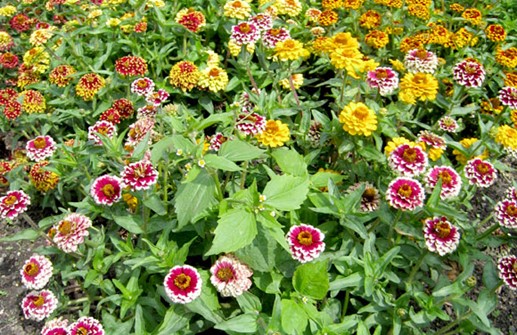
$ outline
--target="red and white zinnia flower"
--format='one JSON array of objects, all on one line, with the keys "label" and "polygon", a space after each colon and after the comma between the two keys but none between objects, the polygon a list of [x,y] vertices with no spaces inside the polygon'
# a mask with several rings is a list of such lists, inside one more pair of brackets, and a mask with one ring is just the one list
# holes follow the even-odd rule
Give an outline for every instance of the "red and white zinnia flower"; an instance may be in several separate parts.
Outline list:
[{"label": "red and white zinnia flower", "polygon": [[434,218],[429,218],[425,220],[424,233],[426,245],[429,251],[438,253],[441,257],[456,250],[460,240],[460,234],[457,228],[450,223],[445,217],[436,217]]},{"label": "red and white zinnia flower", "polygon": [[83,316],[78,319],[77,321],[70,325],[69,330],[69,335],[105,335],[105,332],[101,323],[97,320],[95,318]]},{"label": "red and white zinnia flower", "polygon": [[49,136],[39,136],[34,139],[29,141],[28,141],[26,145],[27,157],[32,160],[38,162],[42,160],[52,156],[56,149],[57,149],[55,141]]},{"label": "red and white zinnia flower", "polygon": [[100,205],[104,205],[111,206],[116,202],[120,200],[122,188],[123,184],[121,179],[115,176],[109,175],[105,175],[98,178],[92,183],[91,190],[91,195],[95,202]]},{"label": "red and white zinnia flower", "polygon": [[517,257],[513,255],[509,255],[501,258],[498,262],[499,276],[511,290],[517,290]]},{"label": "red and white zinnia flower", "polygon": [[26,319],[30,319],[40,321],[48,317],[57,307],[58,301],[54,294],[48,290],[43,290],[41,291],[33,291],[29,293],[23,298],[22,303],[22,307],[23,313]]},{"label": "red and white zinnia flower", "polygon": [[512,229],[517,229],[517,201],[510,199],[504,199],[496,204],[495,209],[495,215],[496,219],[501,226]]},{"label": "red and white zinnia flower", "polygon": [[75,252],[80,244],[84,243],[84,238],[89,235],[88,229],[92,226],[92,221],[87,217],[78,213],[73,213],[68,215],[54,226],[55,235],[53,236],[53,240],[62,251],[67,252]]},{"label": "red and white zinnia flower", "polygon": [[21,280],[25,287],[29,289],[33,289],[37,290],[41,289],[46,286],[52,275],[53,268],[52,263],[49,259],[44,256],[35,254],[26,260],[20,272],[21,276]]},{"label": "red and white zinnia flower", "polygon": [[408,144],[402,144],[393,150],[388,158],[389,166],[394,170],[402,175],[410,177],[418,175],[424,172],[428,165],[428,158],[426,153],[421,147],[417,146],[412,146]]},{"label": "red and white zinnia flower", "polygon": [[116,125],[111,122],[103,120],[99,120],[93,125],[88,128],[88,140],[92,140],[96,145],[102,145],[102,140],[98,135],[100,134],[107,137],[111,139],[112,138],[117,135]]},{"label": "red and white zinnia flower", "polygon": [[12,219],[16,217],[20,214],[26,211],[30,203],[30,197],[24,192],[20,190],[16,190],[12,191],[8,191],[4,197],[0,197],[0,218],[7,218]]},{"label": "red and white zinnia flower", "polygon": [[156,183],[158,176],[158,171],[153,167],[151,162],[147,160],[143,160],[138,162],[132,163],[124,167],[124,169],[121,175],[122,180],[125,186],[129,186],[132,191],[142,190],[146,190]]},{"label": "red and white zinnia flower", "polygon": [[428,171],[426,178],[426,185],[432,193],[432,191],[441,179],[441,187],[440,198],[443,200],[457,196],[461,190],[462,182],[460,175],[452,168],[447,166],[437,166]]},{"label": "red and white zinnia flower", "polygon": [[479,158],[475,158],[469,161],[468,161],[464,169],[465,175],[471,185],[476,185],[476,186],[485,188],[491,186],[496,181],[497,177],[497,171],[492,164]]},{"label": "red and white zinnia flower", "polygon": [[386,197],[390,205],[391,206],[397,209],[406,210],[413,210],[419,207],[423,206],[423,202],[425,198],[424,188],[422,186],[416,179],[400,177],[392,181],[388,186],[386,193]]},{"label": "red and white zinnia flower", "polygon": [[211,283],[215,286],[218,292],[220,292],[223,297],[236,297],[241,295],[251,287],[252,283],[249,277],[251,277],[253,273],[251,269],[246,264],[242,263],[233,255],[226,255],[220,257],[210,269],[211,276],[210,279]]},{"label": "red and white zinnia flower", "polygon": [[202,285],[202,280],[198,272],[194,267],[187,265],[177,266],[171,268],[164,281],[165,292],[172,302],[184,304],[191,302],[200,296]]},{"label": "red and white zinnia flower", "polygon": [[372,88],[378,88],[380,95],[385,96],[390,94],[398,88],[399,82],[398,74],[389,67],[378,67],[372,71],[368,71],[366,82]]},{"label": "red and white zinnia flower", "polygon": [[299,224],[301,225],[292,226],[287,235],[287,241],[290,247],[290,251],[293,259],[297,260],[302,263],[310,262],[320,256],[320,254],[325,250],[325,244],[323,241],[325,236],[319,229],[307,224]]}]

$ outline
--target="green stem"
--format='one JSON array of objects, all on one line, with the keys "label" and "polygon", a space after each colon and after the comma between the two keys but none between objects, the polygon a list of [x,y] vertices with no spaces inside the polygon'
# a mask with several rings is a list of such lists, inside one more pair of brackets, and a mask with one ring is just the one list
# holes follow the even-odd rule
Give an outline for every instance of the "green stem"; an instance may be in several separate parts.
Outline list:
[{"label": "green stem", "polygon": [[428,253],[426,250],[424,250],[412,269],[407,281],[408,286],[411,285],[416,274],[420,268],[425,258]]},{"label": "green stem", "polygon": [[245,188],[245,184],[246,180],[247,172],[249,164],[248,161],[245,161],[243,165],[243,170],[241,178],[240,187],[241,191],[242,190]]},{"label": "green stem", "polygon": [[[464,320],[469,317],[472,313],[472,312],[470,309],[466,314],[461,317],[457,318],[457,319],[438,330],[434,335],[438,335],[451,334],[452,333],[446,333],[448,332],[448,331],[458,325]],[[458,333],[455,330],[452,334],[456,334]]]},{"label": "green stem", "polygon": [[402,215],[402,211],[400,210],[398,210],[395,218],[393,223],[391,224],[389,229],[388,236],[387,238],[389,243],[392,244],[392,238],[393,232],[395,229],[396,224],[397,224],[400,219]]},{"label": "green stem", "polygon": [[348,308],[349,301],[350,295],[348,290],[346,290],[345,295],[345,299],[343,305],[341,317],[341,321],[343,321],[344,317],[346,316],[346,312]]},{"label": "green stem", "polygon": [[[499,222],[489,228],[476,238],[477,241],[481,241],[482,240],[486,237],[490,235],[495,231],[500,228]],[[492,214],[491,214],[482,222],[486,222],[488,217],[489,220],[492,216]],[[482,226],[481,224],[480,226]]]},{"label": "green stem", "polygon": [[215,182],[218,196],[220,202],[224,200],[223,193],[219,179],[217,171],[214,171],[212,174],[213,177]]}]

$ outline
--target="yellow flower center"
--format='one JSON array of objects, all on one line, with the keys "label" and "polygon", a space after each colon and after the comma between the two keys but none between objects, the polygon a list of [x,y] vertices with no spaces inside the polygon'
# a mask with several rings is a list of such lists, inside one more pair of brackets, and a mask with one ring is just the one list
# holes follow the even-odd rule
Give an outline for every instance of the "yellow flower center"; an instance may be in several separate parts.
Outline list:
[{"label": "yellow flower center", "polygon": [[508,216],[513,216],[513,217],[517,216],[517,206],[516,206],[512,204],[513,205],[509,205],[506,210],[506,214],[510,215]]},{"label": "yellow flower center", "polygon": [[419,85],[424,84],[425,86],[426,80],[427,82],[425,74],[421,73],[418,73],[414,75],[413,80],[414,83]]},{"label": "yellow flower center", "polygon": [[110,197],[114,196],[115,192],[115,189],[113,185],[111,184],[107,184],[102,187],[102,191],[105,196]]},{"label": "yellow flower center", "polygon": [[475,74],[477,72],[477,68],[473,65],[472,64],[468,64],[465,66],[465,70],[467,74]]},{"label": "yellow flower center", "polygon": [[174,285],[180,289],[185,289],[189,287],[191,282],[191,277],[183,273],[180,273],[174,280]]},{"label": "yellow flower center", "polygon": [[219,69],[215,68],[212,68],[209,72],[209,76],[212,77],[217,77],[220,73]]},{"label": "yellow flower center", "polygon": [[512,266],[514,273],[517,273],[517,262],[514,262]]},{"label": "yellow flower center", "polygon": [[44,149],[47,144],[47,143],[44,137],[38,137],[33,141],[35,149]]},{"label": "yellow flower center", "polygon": [[416,149],[412,148],[407,148],[404,152],[402,156],[405,161],[411,163],[413,163],[417,158],[417,153]]},{"label": "yellow flower center", "polygon": [[427,57],[427,51],[423,49],[419,49],[415,54],[415,56],[422,60],[426,59]]},{"label": "yellow flower center", "polygon": [[10,195],[6,197],[3,202],[7,207],[13,206],[17,201],[17,197],[13,195]]},{"label": "yellow flower center", "polygon": [[413,192],[411,186],[406,184],[404,185],[403,185],[398,189],[397,194],[403,197],[405,197],[407,198],[411,196]]},{"label": "yellow flower center", "polygon": [[35,306],[37,307],[41,307],[44,303],[45,301],[43,296],[39,295],[40,296],[32,297],[32,301]]},{"label": "yellow flower center", "polygon": [[141,177],[145,176],[146,172],[146,171],[144,166],[140,166],[134,169],[134,175],[137,177]]},{"label": "yellow flower center", "polygon": [[145,88],[149,85],[148,84],[145,80],[139,80],[137,83],[138,88],[144,89]]},{"label": "yellow flower center", "polygon": [[442,184],[445,185],[449,185],[452,181],[452,177],[449,173],[448,171],[441,171],[439,174],[439,178],[442,180]]},{"label": "yellow flower center", "polygon": [[88,335],[88,330],[83,327],[79,327],[76,331],[76,334],[79,335]]},{"label": "yellow flower center", "polygon": [[475,166],[475,170],[479,173],[483,175],[488,173],[490,169],[489,170],[489,165],[484,163],[480,163]]},{"label": "yellow flower center", "polygon": [[375,200],[376,190],[373,188],[366,188],[362,195],[363,198],[370,202],[374,200]]},{"label": "yellow flower center", "polygon": [[355,118],[363,121],[366,120],[369,114],[367,109],[363,107],[358,107],[352,112],[352,116],[356,117]]},{"label": "yellow flower center", "polygon": [[275,36],[279,35],[281,31],[282,30],[278,29],[274,28],[276,29],[270,29],[269,32],[270,35]]},{"label": "yellow flower center", "polygon": [[226,267],[225,268],[221,268],[216,274],[216,277],[222,281],[224,281],[226,282],[232,279],[233,277],[233,271],[230,269]]},{"label": "yellow flower center", "polygon": [[67,235],[71,232],[73,227],[73,223],[72,222],[67,220],[63,220],[59,225],[58,227],[58,231],[63,235]]},{"label": "yellow flower center", "polygon": [[295,42],[292,40],[286,40],[283,45],[285,48],[289,48],[291,49],[295,47]]},{"label": "yellow flower center", "polygon": [[106,126],[99,126],[97,129],[97,133],[104,135],[107,135],[108,133],[109,128]]},{"label": "yellow flower center", "polygon": [[446,222],[439,222],[434,228],[436,234],[441,238],[446,238],[450,235],[451,231],[451,226]]},{"label": "yellow flower center", "polygon": [[384,79],[388,77],[387,71],[384,69],[378,69],[375,73],[375,74],[378,80],[379,79]]},{"label": "yellow flower center", "polygon": [[240,8],[242,7],[242,3],[240,1],[236,1],[233,3],[233,7],[236,8]]},{"label": "yellow flower center", "polygon": [[25,265],[24,269],[24,273],[28,275],[28,276],[32,276],[36,275],[39,271],[39,267],[36,263],[32,263],[32,262],[26,265]]},{"label": "yellow flower center", "polygon": [[238,27],[241,32],[246,34],[247,33],[251,31],[251,28],[249,24],[244,22],[244,23],[239,24]]},{"label": "yellow flower center", "polygon": [[303,231],[298,234],[297,239],[300,244],[307,246],[312,245],[313,241],[311,232]]}]

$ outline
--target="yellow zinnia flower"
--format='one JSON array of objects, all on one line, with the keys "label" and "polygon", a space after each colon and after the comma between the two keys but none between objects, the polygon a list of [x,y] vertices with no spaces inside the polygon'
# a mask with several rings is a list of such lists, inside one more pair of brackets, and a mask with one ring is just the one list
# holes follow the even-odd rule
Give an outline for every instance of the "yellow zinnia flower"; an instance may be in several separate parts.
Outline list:
[{"label": "yellow zinnia flower", "polygon": [[278,42],[275,47],[275,52],[274,57],[273,55],[274,60],[286,61],[291,60],[296,60],[300,58],[307,58],[311,53],[303,47],[303,43],[293,39],[286,39],[288,40]]},{"label": "yellow zinnia flower", "polygon": [[[456,159],[460,164],[465,165],[469,159],[479,158],[483,160],[489,157],[489,153],[486,149],[481,155],[478,155],[473,157],[469,157],[469,158],[464,155],[458,150],[454,149],[453,152],[452,152]],[[479,141],[479,139],[475,138],[465,138],[458,142],[461,144],[463,148],[467,149],[474,145],[475,143]]]},{"label": "yellow zinnia flower", "polygon": [[249,3],[245,1],[237,0],[233,0],[235,1],[229,1],[225,4],[223,8],[224,10],[224,16],[241,20],[244,20],[251,15],[251,7]]},{"label": "yellow zinnia flower", "polygon": [[198,85],[202,88],[206,88],[213,92],[216,92],[225,89],[229,81],[228,76],[225,70],[217,66],[211,66],[202,71],[199,80]]},{"label": "yellow zinnia flower", "polygon": [[427,73],[408,73],[401,79],[400,86],[399,99],[404,102],[410,104],[415,104],[417,99],[422,101],[435,99],[438,91],[438,82],[436,78],[432,75]]},{"label": "yellow zinnia flower", "polygon": [[370,136],[377,128],[377,117],[374,111],[369,108],[363,103],[350,102],[347,106],[346,105],[339,115],[339,119],[340,123],[343,123],[343,129],[347,132],[352,135],[359,135]]},{"label": "yellow zinnia flower", "polygon": [[279,120],[268,120],[264,131],[256,136],[260,143],[266,146],[272,147],[276,147],[283,146],[290,138],[290,132],[288,126]]},{"label": "yellow zinnia flower", "polygon": [[517,150],[517,129],[507,125],[504,125],[497,128],[497,132],[495,136],[495,141],[500,144],[504,147],[508,149],[515,150]]},{"label": "yellow zinnia flower", "polygon": [[11,5],[6,5],[8,6],[1,7],[0,10],[0,16],[6,17],[10,17],[14,15],[17,11],[16,7],[15,7]]},{"label": "yellow zinnia flower", "polygon": [[[303,74],[293,74],[291,77],[294,88],[296,89],[300,88],[303,84],[304,80]],[[279,81],[279,83],[282,87],[283,88],[287,90],[290,90],[291,88],[288,77],[283,79]]]}]

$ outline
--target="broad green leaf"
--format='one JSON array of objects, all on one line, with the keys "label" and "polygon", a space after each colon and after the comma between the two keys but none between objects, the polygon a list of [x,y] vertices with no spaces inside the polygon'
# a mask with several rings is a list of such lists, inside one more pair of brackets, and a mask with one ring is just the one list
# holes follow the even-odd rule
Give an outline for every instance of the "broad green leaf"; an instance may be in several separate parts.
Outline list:
[{"label": "broad green leaf", "polygon": [[205,170],[202,170],[192,182],[181,184],[178,189],[175,200],[175,211],[178,216],[178,227],[179,229],[183,227],[203,211],[207,209],[211,206],[217,203],[216,196],[216,190],[215,183],[212,176],[208,174]]},{"label": "broad green leaf", "polygon": [[30,240],[34,241],[35,240],[40,236],[38,232],[36,230],[30,229],[25,229],[13,235],[0,238],[0,242],[10,242],[22,240]]},{"label": "broad green leaf", "polygon": [[237,301],[242,310],[247,313],[256,313],[261,311],[262,310],[262,306],[261,302],[259,298],[248,291],[245,291],[243,294],[237,297],[236,298]]},{"label": "broad green leaf", "polygon": [[281,324],[285,334],[303,334],[307,326],[308,322],[308,318],[303,308],[296,303],[295,301],[287,299],[281,299]]},{"label": "broad green leaf", "polygon": [[329,280],[327,270],[327,261],[320,262],[315,262],[303,264],[301,265],[295,270],[293,278],[293,286],[296,291],[301,294],[316,299],[323,299],[326,295],[329,289]]},{"label": "broad green leaf", "polygon": [[125,322],[121,322],[118,320],[106,310],[103,310],[102,315],[102,324],[105,329],[107,334],[114,335],[125,335],[129,334],[133,326],[133,318]]},{"label": "broad green leaf", "polygon": [[302,177],[307,175],[307,165],[303,158],[300,154],[293,150],[289,150],[285,148],[276,149],[276,150],[271,154],[283,172],[296,176]]},{"label": "broad green leaf", "polygon": [[203,157],[206,163],[206,166],[225,171],[240,171],[241,169],[239,166],[232,161],[226,158],[222,157],[212,154],[208,154]]},{"label": "broad green leaf", "polygon": [[253,334],[257,332],[257,314],[242,314],[227,320],[219,323],[214,326],[215,329],[232,332],[236,332],[240,334],[248,333]]},{"label": "broad green leaf", "polygon": [[160,197],[156,194],[151,194],[148,198],[144,199],[143,204],[148,208],[154,211],[155,213],[159,215],[163,215],[167,214],[167,212]]},{"label": "broad green leaf", "polygon": [[143,225],[142,218],[139,216],[130,215],[118,216],[118,215],[113,217],[116,224],[120,226],[129,232],[135,234],[139,234],[143,233],[143,231],[141,227]]},{"label": "broad green leaf", "polygon": [[267,272],[272,271],[275,265],[275,257],[278,251],[276,241],[270,235],[262,225],[259,225],[258,230],[258,234],[252,243],[240,249],[236,253],[237,257],[249,266],[256,271]]},{"label": "broad green leaf", "polygon": [[257,234],[257,228],[255,215],[243,208],[238,208],[227,212],[218,220],[218,224],[215,230],[215,235],[212,246],[208,252],[204,255],[214,255],[224,253],[233,252],[250,244]]},{"label": "broad green leaf", "polygon": [[334,281],[330,282],[329,287],[330,291],[342,290],[349,287],[358,288],[356,287],[362,286],[361,285],[363,281],[363,277],[360,273],[356,272],[346,277],[338,276]]},{"label": "broad green leaf", "polygon": [[152,149],[151,150],[151,161],[153,164],[157,164],[160,159],[162,159],[163,154],[173,148],[174,143],[170,137],[165,137],[153,145]]},{"label": "broad green leaf", "polygon": [[157,335],[166,335],[175,334],[182,330],[187,328],[189,324],[190,318],[189,314],[182,310],[177,312],[175,310],[180,308],[175,307],[178,305],[174,305],[168,309],[159,328],[154,334]]},{"label": "broad green leaf", "polygon": [[329,178],[330,180],[331,178],[334,182],[336,184],[342,181],[342,180],[346,177],[340,174],[324,171],[320,171],[315,173],[315,174],[311,176],[310,180],[313,187],[320,188],[327,187]]},{"label": "broad green leaf", "polygon": [[292,210],[299,209],[301,204],[303,203],[307,196],[309,189],[309,182],[307,178],[297,177],[289,175],[280,175],[282,176],[274,175],[267,184],[263,192],[266,197],[265,204],[280,210],[288,211]]},{"label": "broad green leaf", "polygon": [[264,151],[246,142],[238,140],[231,140],[222,144],[221,148],[219,151],[219,156],[223,157],[232,161],[247,161],[252,160],[258,158],[262,155]]}]

